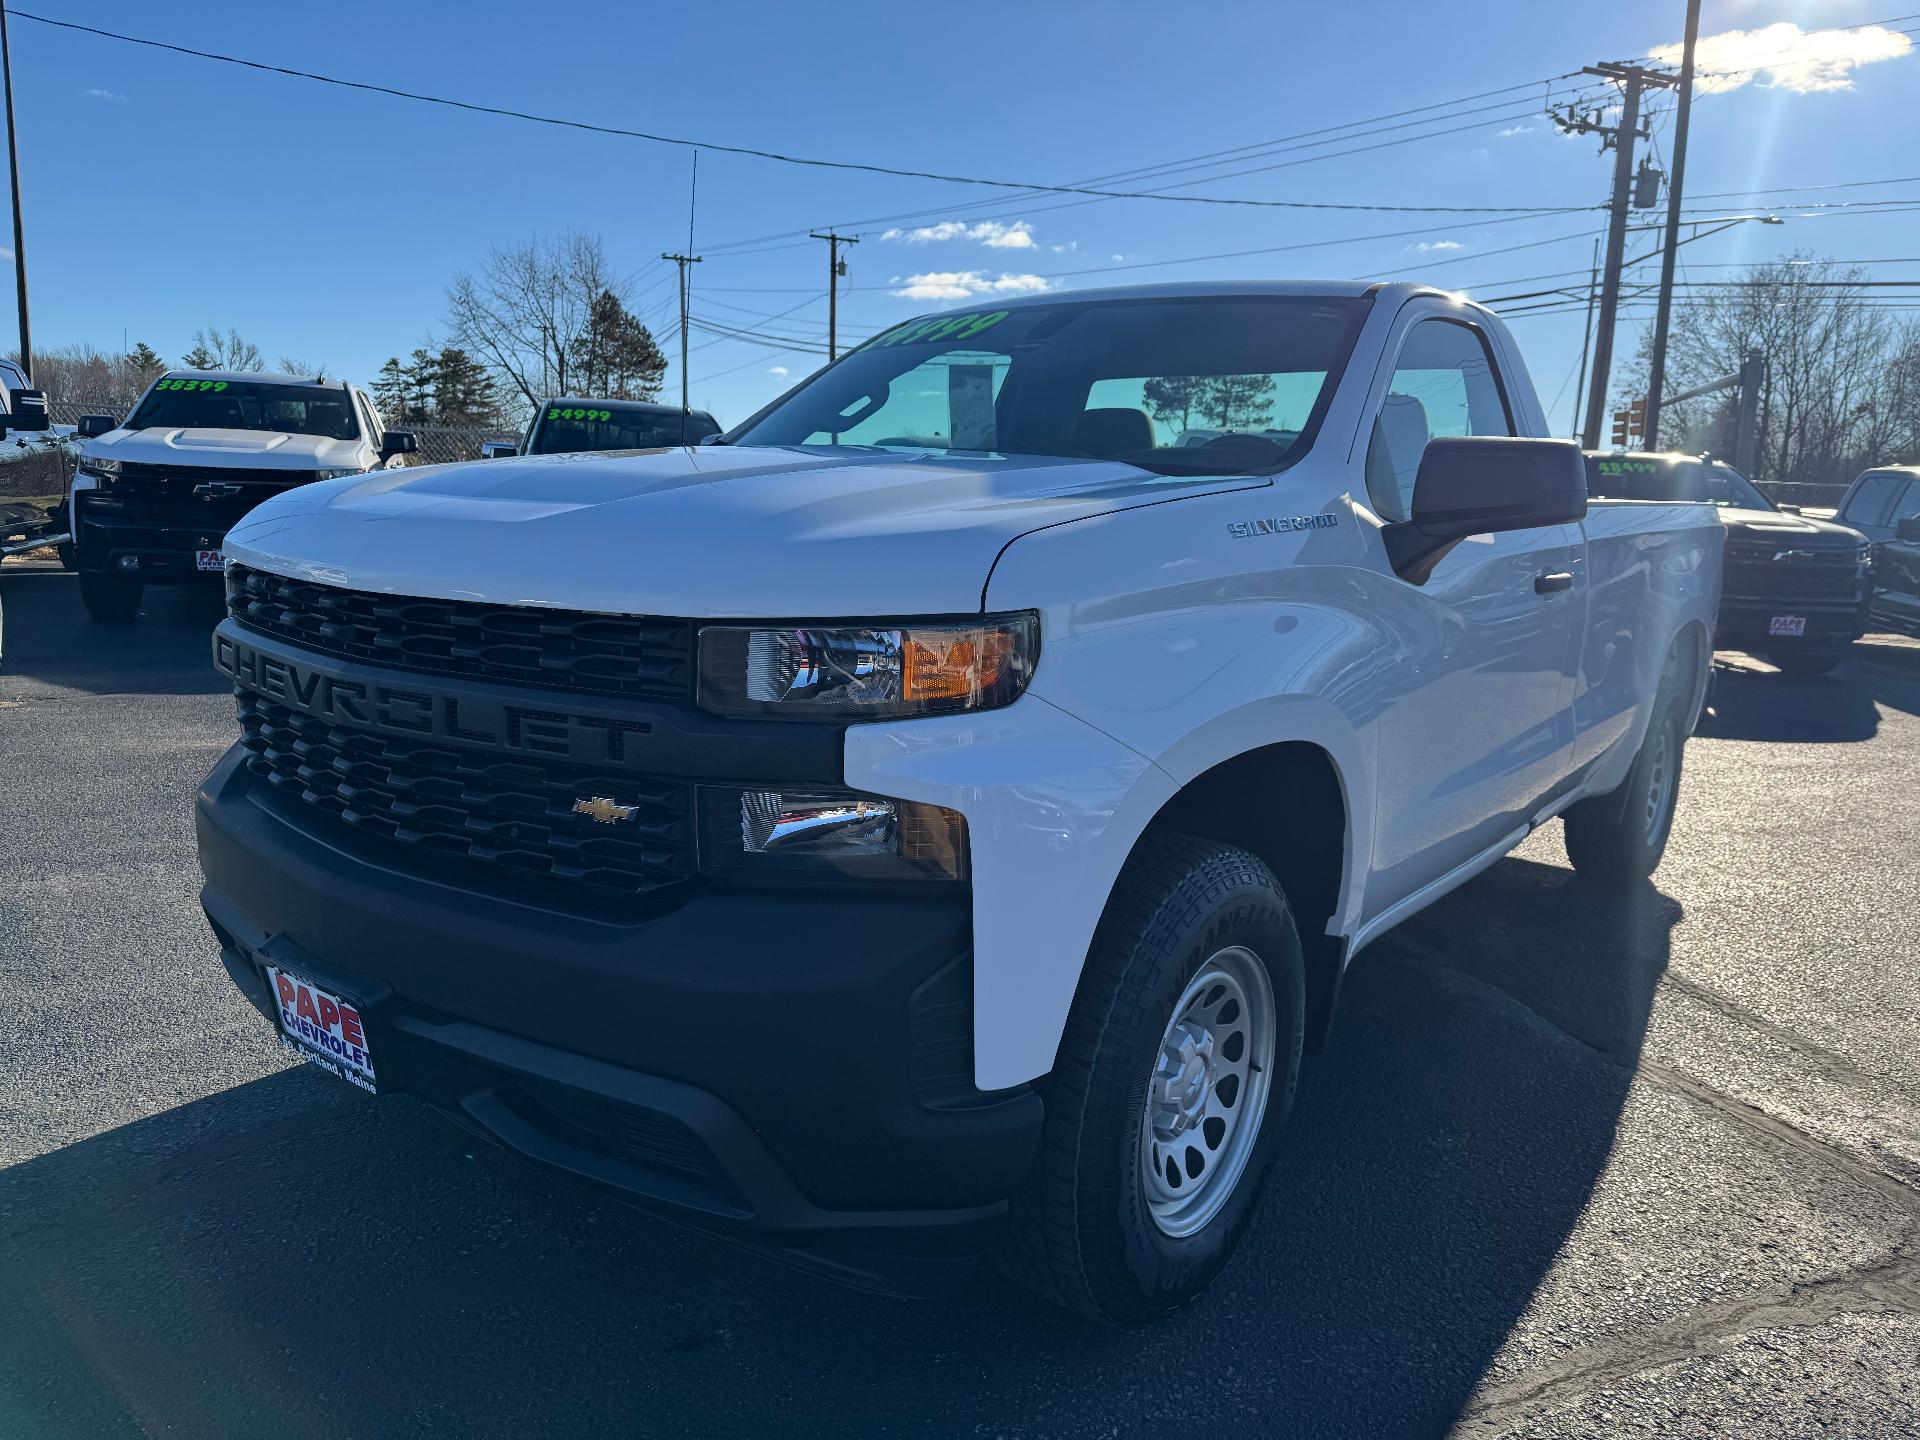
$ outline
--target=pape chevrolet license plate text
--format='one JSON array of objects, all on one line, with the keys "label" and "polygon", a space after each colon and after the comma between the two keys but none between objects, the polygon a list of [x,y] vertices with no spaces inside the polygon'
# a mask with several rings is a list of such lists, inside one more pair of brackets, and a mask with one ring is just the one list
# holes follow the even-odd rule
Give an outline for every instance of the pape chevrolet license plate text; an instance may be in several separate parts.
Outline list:
[{"label": "pape chevrolet license plate text", "polygon": [[375,1074],[368,1051],[362,1020],[355,1005],[284,970],[267,966],[266,973],[274,995],[283,1041],[301,1056],[373,1094],[375,1090]]}]

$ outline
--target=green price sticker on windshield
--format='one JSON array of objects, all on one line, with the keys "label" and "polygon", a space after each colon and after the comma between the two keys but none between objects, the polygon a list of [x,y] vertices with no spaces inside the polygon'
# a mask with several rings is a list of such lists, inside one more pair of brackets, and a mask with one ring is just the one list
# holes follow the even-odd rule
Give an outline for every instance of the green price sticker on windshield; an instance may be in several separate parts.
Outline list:
[{"label": "green price sticker on windshield", "polygon": [[572,408],[550,407],[546,419],[551,420],[566,420],[607,422],[611,417],[611,411],[602,409]]},{"label": "green price sticker on windshield", "polygon": [[910,322],[892,331],[886,332],[868,343],[872,349],[912,343],[927,343],[957,339],[969,339],[997,325],[1007,318],[1009,311],[1003,311],[937,317]]},{"label": "green price sticker on windshield", "polygon": [[1656,463],[1647,461],[1610,461],[1604,460],[1599,462],[1598,468],[1601,475],[1610,476],[1658,473],[1659,467]]},{"label": "green price sticker on windshield", "polygon": [[223,381],[179,379],[162,379],[155,384],[154,389],[158,391],[195,391],[220,392],[229,389],[229,382]]}]

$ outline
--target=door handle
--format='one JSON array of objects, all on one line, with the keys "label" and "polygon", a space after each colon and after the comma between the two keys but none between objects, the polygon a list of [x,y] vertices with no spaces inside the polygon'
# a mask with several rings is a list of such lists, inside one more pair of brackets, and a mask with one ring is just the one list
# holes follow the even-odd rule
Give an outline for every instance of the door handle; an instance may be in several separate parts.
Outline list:
[{"label": "door handle", "polygon": [[1537,593],[1543,595],[1570,590],[1573,584],[1573,575],[1569,572],[1557,572],[1537,574],[1534,583],[1534,587]]}]

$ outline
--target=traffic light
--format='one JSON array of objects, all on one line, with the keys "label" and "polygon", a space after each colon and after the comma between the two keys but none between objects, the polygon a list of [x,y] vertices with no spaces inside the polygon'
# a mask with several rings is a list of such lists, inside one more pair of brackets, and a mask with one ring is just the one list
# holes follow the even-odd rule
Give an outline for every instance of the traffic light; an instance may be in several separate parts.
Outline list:
[{"label": "traffic light", "polygon": [[1616,448],[1624,448],[1628,445],[1630,437],[1630,423],[1631,417],[1629,408],[1613,411],[1612,441]]},{"label": "traffic light", "polygon": [[1646,416],[1647,404],[1645,397],[1631,401],[1629,408],[1629,429],[1635,436],[1644,437],[1647,430]]}]

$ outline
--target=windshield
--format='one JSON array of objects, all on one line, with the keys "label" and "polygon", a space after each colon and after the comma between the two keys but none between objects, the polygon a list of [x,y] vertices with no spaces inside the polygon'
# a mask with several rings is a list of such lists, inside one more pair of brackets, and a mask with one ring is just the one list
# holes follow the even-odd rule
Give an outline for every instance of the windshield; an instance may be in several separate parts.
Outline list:
[{"label": "windshield", "polygon": [[341,440],[359,438],[348,392],[339,388],[239,381],[168,378],[156,382],[127,421],[126,429],[214,428],[309,435]]},{"label": "windshield", "polygon": [[1748,478],[1720,461],[1705,466],[1708,496],[1715,505],[1725,508],[1739,508],[1772,511],[1775,507]]},{"label": "windshield", "polygon": [[551,454],[606,450],[644,449],[690,445],[719,432],[719,425],[706,412],[687,412],[609,401],[549,404],[542,412],[529,448],[529,454]]},{"label": "windshield", "polygon": [[878,335],[748,423],[732,440],[739,444],[1011,453],[1120,461],[1167,474],[1255,473],[1275,470],[1305,452],[1352,346],[1368,302],[1361,299],[1253,296],[1083,302],[949,313],[911,321]]}]

